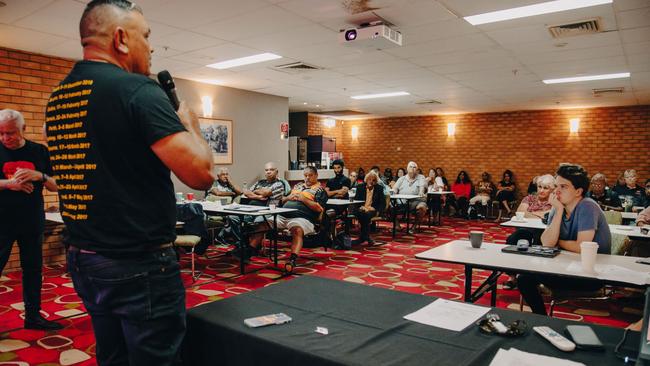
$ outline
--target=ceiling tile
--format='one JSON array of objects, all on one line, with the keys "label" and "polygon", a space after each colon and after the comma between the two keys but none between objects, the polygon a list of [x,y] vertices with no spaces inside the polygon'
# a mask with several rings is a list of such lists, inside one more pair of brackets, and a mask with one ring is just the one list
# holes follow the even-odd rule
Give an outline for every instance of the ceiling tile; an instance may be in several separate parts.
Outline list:
[{"label": "ceiling tile", "polygon": [[0,23],[10,24],[39,10],[49,5],[55,1],[53,0],[32,0],[28,1],[22,0],[2,0],[6,5],[0,12]]},{"label": "ceiling tile", "polygon": [[[85,7],[84,4],[71,0],[58,0],[36,11],[29,15],[12,23],[17,26],[56,35],[74,39],[79,39],[79,21]],[[4,7],[3,12],[9,10]]]}]

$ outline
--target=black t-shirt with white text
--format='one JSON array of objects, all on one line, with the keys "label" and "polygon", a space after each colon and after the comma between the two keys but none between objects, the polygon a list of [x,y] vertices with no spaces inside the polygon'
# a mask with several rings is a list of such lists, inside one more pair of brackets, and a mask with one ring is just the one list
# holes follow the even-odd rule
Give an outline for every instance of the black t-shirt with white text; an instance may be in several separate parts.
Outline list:
[{"label": "black t-shirt with white text", "polygon": [[120,253],[141,252],[175,240],[176,210],[174,192],[169,170],[153,152],[151,146],[160,139],[185,130],[163,90],[152,80],[142,75],[130,73],[112,64],[92,61],[79,61],[52,94],[46,109],[46,131],[54,175],[58,183],[61,213],[67,227],[66,244],[103,253]]},{"label": "black t-shirt with white text", "polygon": [[[22,191],[15,191],[7,189],[0,190],[0,221],[0,225],[9,225],[13,226],[19,224],[41,223],[44,219],[44,203],[42,194],[43,184],[41,181],[33,181],[34,190],[29,194]],[[35,170],[48,175],[52,175],[48,152],[45,146],[26,140],[25,145],[20,148],[13,150],[7,148],[0,144],[0,179],[11,179],[19,168]]]}]

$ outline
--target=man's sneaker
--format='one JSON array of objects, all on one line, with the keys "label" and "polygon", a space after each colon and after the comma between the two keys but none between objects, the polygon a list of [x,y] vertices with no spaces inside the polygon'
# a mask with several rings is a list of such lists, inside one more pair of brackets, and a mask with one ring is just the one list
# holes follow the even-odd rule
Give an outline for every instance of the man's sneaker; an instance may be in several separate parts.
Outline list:
[{"label": "man's sneaker", "polygon": [[36,314],[38,315],[26,316],[24,323],[24,328],[27,329],[50,330],[58,330],[63,329],[63,325],[53,321],[50,321],[44,318],[40,314]]}]

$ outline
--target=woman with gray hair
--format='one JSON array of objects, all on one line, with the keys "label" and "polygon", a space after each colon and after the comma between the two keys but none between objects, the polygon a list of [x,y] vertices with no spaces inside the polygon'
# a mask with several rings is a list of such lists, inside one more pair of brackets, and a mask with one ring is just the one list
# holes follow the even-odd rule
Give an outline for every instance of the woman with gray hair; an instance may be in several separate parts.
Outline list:
[{"label": "woman with gray hair", "polygon": [[532,218],[543,218],[545,214],[551,210],[552,206],[549,201],[550,195],[555,188],[555,180],[553,176],[549,174],[547,174],[537,178],[536,182],[537,188],[537,194],[531,194],[525,197],[524,198],[516,211],[525,213],[525,217]]}]

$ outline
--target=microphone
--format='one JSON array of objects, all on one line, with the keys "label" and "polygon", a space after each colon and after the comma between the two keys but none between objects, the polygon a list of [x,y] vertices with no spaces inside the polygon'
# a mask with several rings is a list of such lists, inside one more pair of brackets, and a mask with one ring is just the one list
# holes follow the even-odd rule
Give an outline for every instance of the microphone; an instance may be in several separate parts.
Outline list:
[{"label": "microphone", "polygon": [[178,111],[180,103],[176,93],[175,85],[173,79],[171,75],[167,70],[163,70],[157,74],[158,81],[161,85],[162,89],[164,90],[168,97],[175,111]]}]

